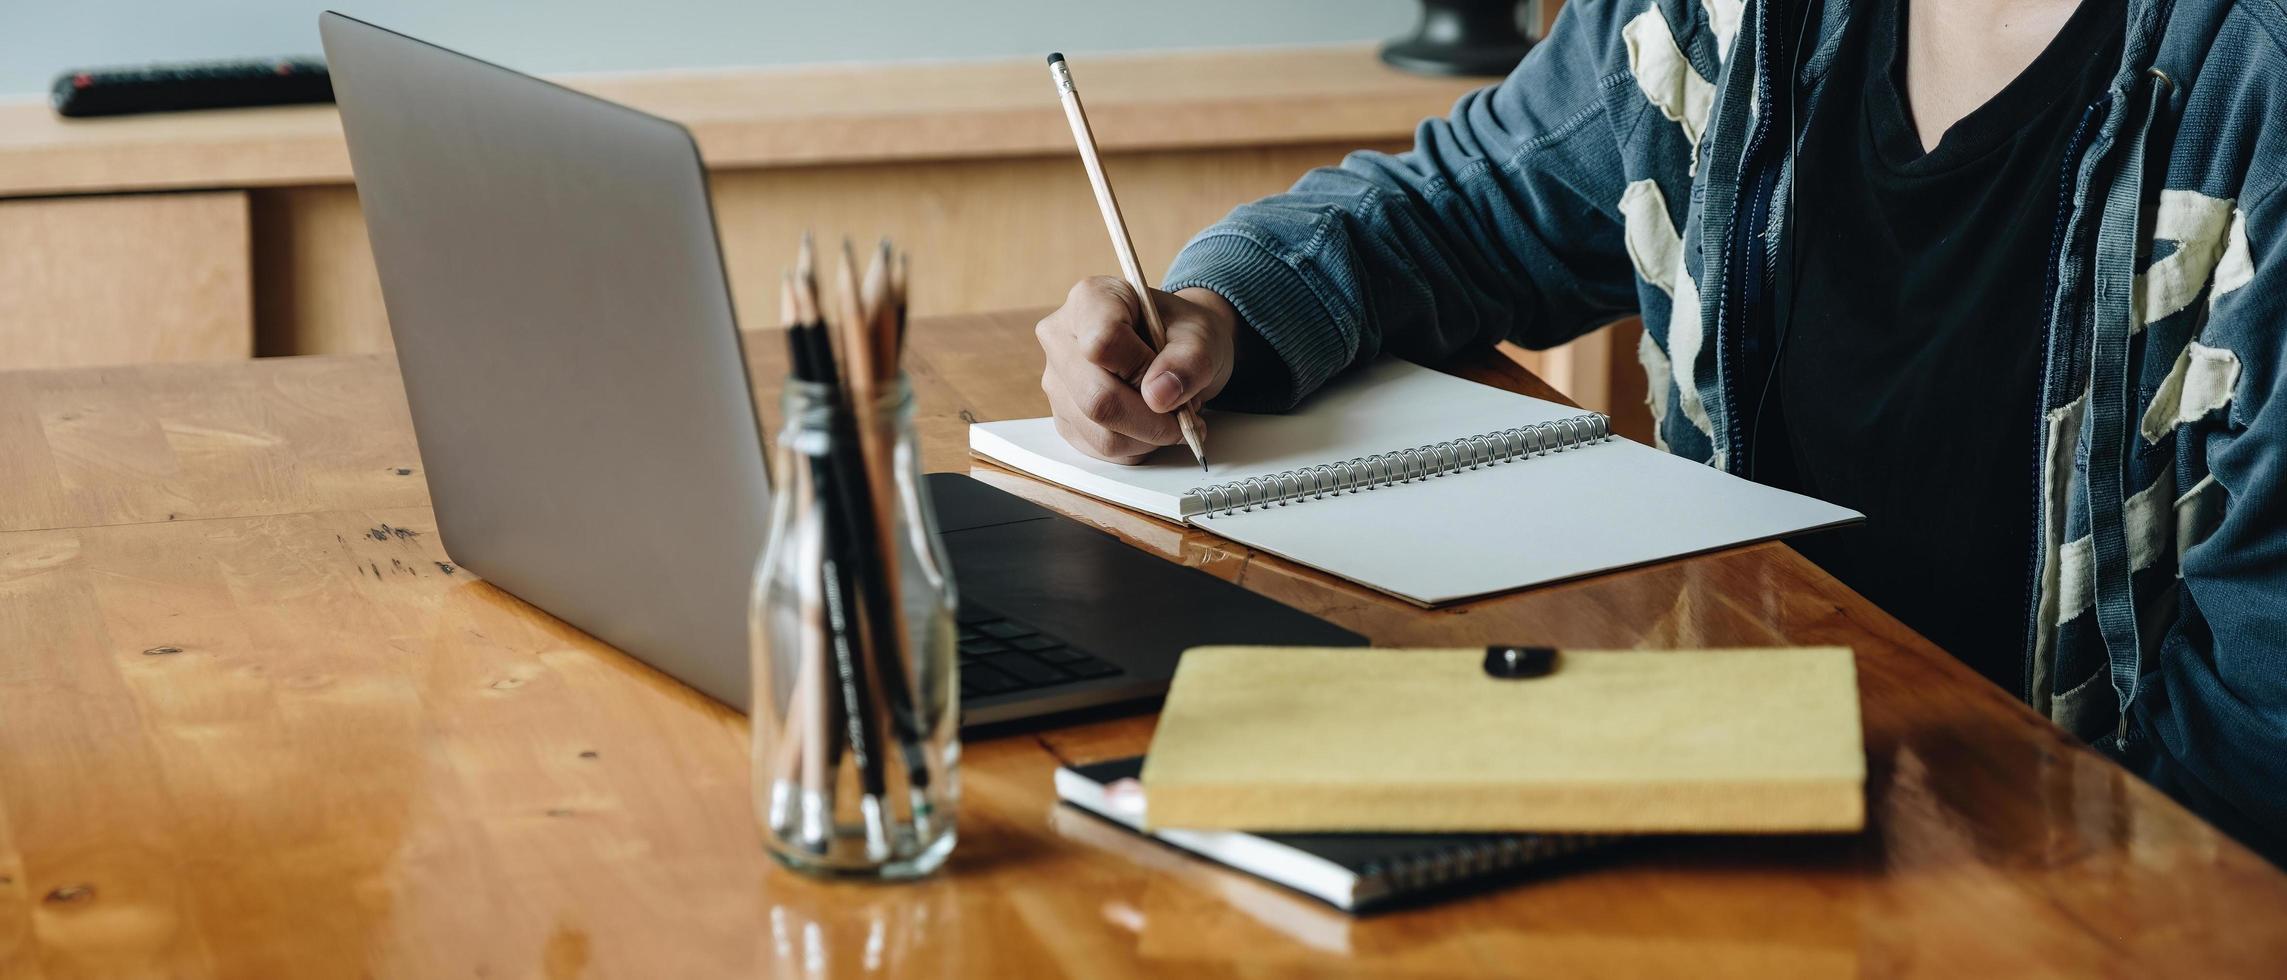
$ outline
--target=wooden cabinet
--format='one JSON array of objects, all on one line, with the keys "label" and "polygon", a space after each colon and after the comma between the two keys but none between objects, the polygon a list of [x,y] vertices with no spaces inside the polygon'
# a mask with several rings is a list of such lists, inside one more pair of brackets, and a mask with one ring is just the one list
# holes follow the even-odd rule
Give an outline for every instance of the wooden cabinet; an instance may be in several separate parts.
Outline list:
[{"label": "wooden cabinet", "polygon": [[[1115,262],[1081,167],[1071,156],[1020,156],[920,162],[892,162],[715,170],[711,183],[719,235],[740,321],[751,326],[776,322],[778,281],[806,229],[830,245],[846,234],[862,245],[887,234],[915,257],[912,309],[921,317],[1054,305],[1083,276],[1114,272]],[[389,335],[365,229],[353,188],[331,186],[260,190],[253,194],[261,351],[266,354],[338,353],[389,349]],[[1107,157],[1140,252],[1163,266],[1192,235],[1242,202],[1283,190],[1308,168],[1335,163],[1354,145],[1128,151]]]},{"label": "wooden cabinet", "polygon": [[253,322],[247,197],[243,192],[224,192],[111,195],[0,200],[0,368],[65,367],[243,358],[251,355]]}]

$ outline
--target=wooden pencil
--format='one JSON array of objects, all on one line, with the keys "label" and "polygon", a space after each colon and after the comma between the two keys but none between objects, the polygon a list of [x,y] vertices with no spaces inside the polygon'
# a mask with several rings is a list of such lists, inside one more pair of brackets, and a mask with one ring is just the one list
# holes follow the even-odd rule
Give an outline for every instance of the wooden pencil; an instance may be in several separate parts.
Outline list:
[{"label": "wooden pencil", "polygon": [[890,315],[889,307],[891,264],[888,241],[884,240],[869,254],[866,271],[860,282],[860,299],[863,306],[861,328],[871,349],[869,385],[877,397],[896,374],[893,334],[885,318]]},{"label": "wooden pencil", "polygon": [[[1148,342],[1154,351],[1163,350],[1167,343],[1166,329],[1104,168],[1083,106],[1062,53],[1049,54],[1048,61],[1061,102],[1125,280],[1136,294]],[[1205,452],[1203,426],[1195,407],[1187,402],[1175,408],[1183,440],[1205,471],[1208,467]]]},{"label": "wooden pencil", "polygon": [[900,579],[898,542],[891,531],[896,527],[895,446],[878,417],[880,398],[896,376],[896,347],[888,303],[890,250],[886,241],[878,245],[861,287],[854,250],[845,239],[837,283],[844,293],[841,306],[848,313],[839,333],[845,350],[863,352],[846,360],[845,371],[856,445],[861,449],[859,471],[870,499],[872,524],[862,530],[871,540],[875,562],[862,570],[869,576],[867,594],[878,599],[865,618],[869,635],[876,638],[869,661],[882,720],[894,728],[895,743],[904,756],[905,802],[909,814],[925,814],[924,792],[931,782],[926,757],[926,733],[921,726],[902,658],[904,626],[897,590]]},{"label": "wooden pencil", "polygon": [[908,317],[907,292],[910,275],[910,253],[900,252],[897,257],[895,269],[891,279],[892,306],[894,318],[894,345],[896,359],[901,362],[906,336]]},{"label": "wooden pencil", "polygon": [[854,407],[863,405],[863,397],[870,392],[874,378],[874,347],[865,334],[864,316],[854,251],[846,237],[842,242],[841,257],[834,276],[837,311],[833,324],[844,389]]},{"label": "wooden pencil", "polygon": [[815,270],[814,239],[812,233],[806,229],[803,234],[798,251],[794,274],[797,281],[803,284],[811,302],[811,312],[804,318],[803,323],[818,323],[819,319],[816,309],[818,290]]},{"label": "wooden pencil", "polygon": [[880,531],[876,555],[886,589],[883,611],[874,621],[889,634],[874,651],[873,665],[887,720],[896,728],[896,744],[905,757],[902,769],[906,793],[892,795],[893,802],[902,802],[909,820],[925,824],[929,809],[923,792],[931,781],[926,758],[926,738],[902,654],[907,626],[897,589],[902,581],[902,555],[897,534],[900,498],[896,487],[895,434],[881,416],[884,399],[897,380],[899,349],[892,292],[895,261],[892,245],[884,238],[874,248],[861,282],[859,298],[861,340],[870,350],[873,358],[858,397],[857,411],[866,471],[873,496],[875,525]]}]

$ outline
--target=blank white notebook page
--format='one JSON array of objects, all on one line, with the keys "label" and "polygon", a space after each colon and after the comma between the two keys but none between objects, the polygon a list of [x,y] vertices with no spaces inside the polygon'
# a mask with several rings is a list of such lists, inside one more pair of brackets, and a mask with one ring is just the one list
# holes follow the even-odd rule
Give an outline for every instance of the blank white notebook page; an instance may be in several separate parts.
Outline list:
[{"label": "blank white notebook page", "polygon": [[1675,557],[1857,520],[1858,513],[1805,496],[1769,488],[1616,436],[1580,447],[1396,485],[1232,513],[1198,515],[1192,522],[1225,537],[1422,604],[1431,605]]},{"label": "blank white notebook page", "polygon": [[1203,509],[1198,498],[1185,496],[1192,488],[1240,481],[1303,467],[1407,449],[1580,414],[1581,410],[1489,387],[1387,357],[1330,382],[1293,413],[1278,415],[1205,412],[1205,439],[1211,470],[1205,473],[1181,446],[1161,450],[1143,465],[1129,466],[1094,459],[1070,447],[1047,418],[981,423],[970,427],[970,447],[978,454],[1092,496],[1179,522]]}]

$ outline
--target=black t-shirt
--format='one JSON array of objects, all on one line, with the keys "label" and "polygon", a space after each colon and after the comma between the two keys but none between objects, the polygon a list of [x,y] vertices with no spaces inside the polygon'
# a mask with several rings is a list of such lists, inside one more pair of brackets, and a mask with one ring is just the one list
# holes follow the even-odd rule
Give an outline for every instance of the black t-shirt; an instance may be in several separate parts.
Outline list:
[{"label": "black t-shirt", "polygon": [[1781,353],[1768,396],[1758,375],[1740,390],[1764,401],[1749,459],[1755,478],[1861,510],[1869,520],[1861,527],[1800,538],[1797,547],[1826,570],[2008,690],[2021,688],[2037,489],[2037,434],[2044,339],[2044,290],[2059,208],[2065,156],[2087,106],[2099,98],[2118,61],[2124,20],[2121,0],[2085,0],[2055,38],[2020,75],[1925,152],[1905,98],[1905,0],[1857,0],[1845,42],[1798,149],[1791,262],[1782,249],[1775,308],[1759,347]]}]

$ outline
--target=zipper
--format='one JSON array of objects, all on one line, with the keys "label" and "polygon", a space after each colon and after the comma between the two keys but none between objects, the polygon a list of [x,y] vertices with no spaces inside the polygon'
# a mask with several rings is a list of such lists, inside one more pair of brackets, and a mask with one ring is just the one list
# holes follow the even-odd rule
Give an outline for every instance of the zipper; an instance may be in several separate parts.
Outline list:
[{"label": "zipper", "polygon": [[[1724,268],[1727,279],[1718,318],[1718,343],[1725,423],[1725,470],[1734,475],[1743,475],[1747,450],[1739,396],[1739,368],[1745,352],[1745,332],[1739,326],[1742,319],[1752,321],[1756,304],[1764,298],[1762,250],[1752,247],[1768,225],[1768,210],[1777,176],[1776,168],[1768,167],[1762,159],[1770,143],[1773,97],[1769,10],[1783,5],[1770,4],[1756,20],[1756,123],[1742,154],[1741,179],[1752,171],[1754,178],[1741,222],[1742,209],[1734,202],[1734,222],[1725,242]],[[1789,87],[1793,86],[1794,68],[1788,67]]]},{"label": "zipper", "polygon": [[2045,330],[2042,378],[2033,423],[2036,433],[2031,486],[2033,521],[2028,558],[2025,565],[2024,638],[2021,655],[2020,701],[2033,703],[2035,660],[2040,626],[2038,603],[2041,567],[2046,554],[2046,515],[2044,490],[2049,453],[2047,423],[2050,403],[2058,397],[2056,363],[2060,331],[2061,319],[2077,316],[2078,304],[2060,307],[2057,302],[2063,263],[2074,244],[2067,237],[2076,203],[2073,196],[2082,151],[2088,146],[2091,125],[2102,116],[2111,99],[2108,93],[2086,108],[2068,141],[2060,168],[2057,212],[2053,223],[2051,247],[2045,274],[2042,319]]},{"label": "zipper", "polygon": [[[1748,462],[1759,447],[1751,447],[1745,425],[1746,412],[1740,411],[1739,388],[1750,343],[1761,339],[1764,323],[1772,313],[1768,306],[1771,283],[1766,280],[1775,270],[1757,240],[1769,226],[1771,205],[1774,199],[1779,168],[1759,162],[1746,210],[1748,231],[1735,236],[1728,246],[1736,250],[1731,262],[1733,281],[1728,285],[1737,300],[1738,322],[1729,325],[1726,340],[1732,352],[1732,370],[1724,372],[1727,420],[1730,448],[1725,468],[1736,475],[1745,475]],[[1758,342],[1755,353],[1759,358],[1767,353]]]}]

